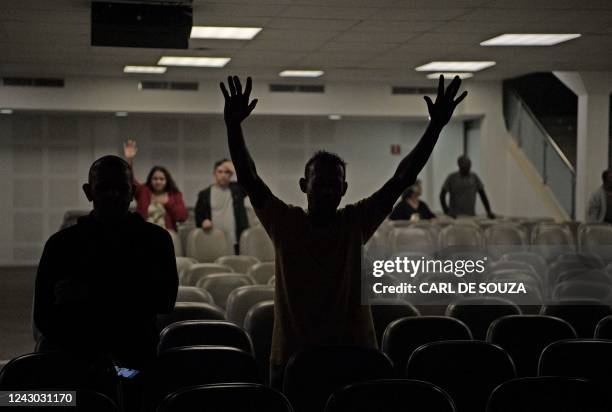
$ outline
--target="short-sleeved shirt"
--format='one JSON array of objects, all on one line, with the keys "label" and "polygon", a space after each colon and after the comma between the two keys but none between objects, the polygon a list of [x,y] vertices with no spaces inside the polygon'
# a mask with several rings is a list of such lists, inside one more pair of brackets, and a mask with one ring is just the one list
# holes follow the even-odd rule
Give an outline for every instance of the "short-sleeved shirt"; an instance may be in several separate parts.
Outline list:
[{"label": "short-sleeved shirt", "polygon": [[450,195],[450,203],[449,205],[450,213],[454,215],[463,215],[474,216],[475,212],[476,194],[484,187],[479,177],[474,173],[469,173],[468,175],[464,176],[458,172],[454,172],[447,177],[443,185],[442,190],[448,191]]},{"label": "short-sleeved shirt", "polygon": [[375,195],[338,210],[332,222],[324,227],[314,227],[306,211],[301,208],[288,205],[271,194],[262,207],[254,210],[274,243],[276,272],[275,291],[275,318],[272,341],[271,362],[277,365],[283,364],[296,352],[306,346],[324,344],[347,344],[373,347],[377,345],[370,306],[361,304],[361,260],[362,246],[371,236],[390,211],[391,205],[387,206]]}]

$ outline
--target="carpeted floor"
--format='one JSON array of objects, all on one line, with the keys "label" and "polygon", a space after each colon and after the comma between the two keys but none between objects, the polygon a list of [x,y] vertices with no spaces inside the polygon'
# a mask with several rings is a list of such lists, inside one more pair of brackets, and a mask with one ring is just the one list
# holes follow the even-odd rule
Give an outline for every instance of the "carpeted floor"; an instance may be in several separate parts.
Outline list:
[{"label": "carpeted floor", "polygon": [[19,355],[33,351],[34,347],[31,324],[31,308],[36,267],[0,267],[0,362],[13,358]]}]

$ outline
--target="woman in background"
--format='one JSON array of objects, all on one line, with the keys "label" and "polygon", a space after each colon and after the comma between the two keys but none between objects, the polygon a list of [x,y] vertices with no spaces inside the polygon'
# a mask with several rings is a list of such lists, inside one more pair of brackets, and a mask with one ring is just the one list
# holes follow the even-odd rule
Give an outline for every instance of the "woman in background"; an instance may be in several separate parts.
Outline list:
[{"label": "woman in background", "polygon": [[389,217],[392,220],[409,220],[413,221],[424,220],[435,220],[436,216],[431,211],[425,202],[418,200],[422,193],[421,179],[417,179],[414,185],[410,186],[402,195],[400,202],[395,206]]},{"label": "woman in background", "polygon": [[128,140],[124,145],[124,155],[132,170],[133,183],[135,192],[134,196],[137,206],[137,210],[143,217],[147,221],[164,227],[169,230],[177,231],[177,222],[181,222],[187,220],[188,216],[188,212],[184,204],[183,198],[175,183],[167,169],[161,166],[154,166],[150,171],[144,184],[139,183],[135,177],[133,171],[133,160],[138,152],[135,140]]}]

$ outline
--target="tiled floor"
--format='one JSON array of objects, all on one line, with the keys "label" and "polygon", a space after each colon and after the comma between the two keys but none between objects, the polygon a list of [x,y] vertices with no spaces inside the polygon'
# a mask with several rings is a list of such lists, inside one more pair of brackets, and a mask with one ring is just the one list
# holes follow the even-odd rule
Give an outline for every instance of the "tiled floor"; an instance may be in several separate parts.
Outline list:
[{"label": "tiled floor", "polygon": [[13,358],[21,354],[32,352],[34,347],[31,324],[31,306],[36,267],[0,267],[0,362]]}]

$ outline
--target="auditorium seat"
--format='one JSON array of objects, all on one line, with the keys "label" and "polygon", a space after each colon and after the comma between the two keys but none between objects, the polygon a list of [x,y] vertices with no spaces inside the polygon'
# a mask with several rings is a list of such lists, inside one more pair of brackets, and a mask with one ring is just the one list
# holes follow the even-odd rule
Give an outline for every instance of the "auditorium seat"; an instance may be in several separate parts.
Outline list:
[{"label": "auditorium seat", "polygon": [[227,240],[225,233],[219,229],[215,228],[204,230],[198,228],[190,232],[187,239],[186,256],[193,258],[199,262],[204,263],[209,263],[214,262],[217,258],[233,253]]},{"label": "auditorium seat", "polygon": [[43,352],[21,355],[8,362],[0,372],[0,390],[4,391],[11,390],[27,391],[32,390],[73,390],[78,391],[83,390],[101,393],[109,398],[117,405],[121,406],[122,394],[121,388],[114,364],[110,358],[99,356],[83,354],[79,355],[62,352]]},{"label": "auditorium seat", "polygon": [[389,254],[395,254],[408,251],[413,252],[419,252],[428,254],[432,254],[437,248],[435,240],[429,230],[421,227],[415,227],[409,226],[407,227],[394,227],[388,234]]},{"label": "auditorium seat", "polygon": [[536,278],[540,279],[537,272],[533,266],[529,263],[524,261],[512,260],[498,260],[490,263],[486,266],[486,272],[491,273],[499,271],[508,270],[517,270],[522,271],[529,272],[533,273]]},{"label": "auditorium seat", "polygon": [[204,289],[193,286],[179,286],[177,296],[176,302],[191,302],[204,303],[215,304],[214,300],[212,296],[209,292]]},{"label": "auditorium seat", "polygon": [[[522,282],[538,289],[539,290],[543,290],[543,285],[541,279],[536,275],[534,271],[529,268],[523,269],[497,269],[487,272],[486,278],[488,282],[511,281]],[[512,262],[516,264],[520,262]],[[501,262],[504,263],[511,263],[509,262]]]},{"label": "auditorium seat", "polygon": [[229,255],[227,256],[223,256],[216,259],[215,263],[231,267],[234,272],[241,273],[247,273],[250,268],[254,265],[261,262],[256,257],[244,255]]},{"label": "auditorium seat", "polygon": [[576,338],[576,333],[569,323],[561,319],[549,316],[537,315],[511,315],[495,320],[488,329],[487,341],[497,345],[506,350],[513,360],[518,377],[537,376],[538,360],[543,349],[549,344],[559,340]]},{"label": "auditorium seat", "polygon": [[370,304],[374,323],[375,331],[377,338],[377,342],[382,342],[383,334],[388,325],[394,321],[402,318],[419,316],[420,314],[417,308],[405,301],[394,299],[395,300],[379,298],[377,299],[373,299],[368,302]]},{"label": "auditorium seat", "polygon": [[595,331],[594,338],[599,339],[612,340],[612,316],[607,316],[600,320],[597,324]]},{"label": "auditorium seat", "polygon": [[291,405],[285,396],[281,393],[264,385],[251,383],[228,383],[212,385],[201,385],[185,388],[169,394],[161,403],[156,412],[200,412],[204,410],[212,412],[236,412],[240,411],[259,412],[293,412]]},{"label": "auditorium seat", "polygon": [[144,376],[143,412],[150,412],[155,411],[160,402],[169,394],[181,389],[196,385],[239,382],[244,383],[259,383],[257,373],[255,361],[252,355],[239,349],[222,346],[193,346],[167,349],[159,354]]},{"label": "auditorium seat", "polygon": [[556,286],[553,292],[553,300],[576,299],[594,299],[611,304],[612,289],[612,285],[600,283],[601,282],[573,280],[568,280],[560,283]]},{"label": "auditorium seat", "polygon": [[160,353],[167,349],[188,346],[226,346],[236,348],[248,353],[254,353],[253,349],[253,345],[249,336],[245,330],[231,322],[218,320],[187,320],[173,323],[164,328],[160,334],[160,339],[158,347],[158,352]]},{"label": "auditorium seat", "polygon": [[274,261],[274,246],[270,238],[263,227],[264,226],[253,226],[243,231],[240,237],[239,243],[240,247],[240,253],[246,255],[255,257],[262,262]]},{"label": "auditorium seat", "polygon": [[258,369],[263,382],[268,382],[269,368],[269,362],[271,347],[274,318],[274,301],[264,301],[253,306],[245,316],[244,324],[244,328],[248,333],[252,340],[253,344],[255,357],[258,365]]},{"label": "auditorium seat", "polygon": [[268,280],[267,285],[274,286],[275,286],[275,276],[273,276]]},{"label": "auditorium seat", "polygon": [[228,320],[242,327],[246,315],[251,308],[256,304],[260,302],[274,299],[274,287],[267,285],[250,285],[246,286],[241,286],[231,291],[227,298],[227,303],[226,316]]},{"label": "auditorium seat", "polygon": [[561,274],[570,270],[581,270],[586,271],[593,268],[588,266],[583,262],[571,260],[566,260],[564,261],[556,261],[550,264],[548,274],[548,281],[550,286],[553,287],[558,283],[558,279]]},{"label": "auditorium seat", "polygon": [[608,262],[612,261],[612,254],[611,250],[612,242],[612,225],[605,223],[586,223],[588,224],[582,223],[578,230],[578,243],[582,252],[590,252],[598,254],[604,261]]},{"label": "auditorium seat", "polygon": [[383,380],[376,380],[348,385],[334,392],[327,402],[324,412],[362,412],[385,411],[391,412],[410,411],[451,412],[456,411],[453,401],[444,390],[428,382],[408,379],[387,379]]},{"label": "auditorium seat", "polygon": [[571,269],[560,273],[557,277],[557,284],[568,281],[577,281],[594,282],[604,284],[602,285],[612,286],[612,278],[604,270],[598,269]]},{"label": "auditorium seat", "polygon": [[489,399],[486,412],[580,412],[603,412],[607,410],[602,407],[599,392],[594,385],[583,379],[567,377],[548,377],[527,377],[515,379],[505,382],[495,388]]},{"label": "auditorium seat", "polygon": [[484,253],[482,233],[481,229],[475,224],[474,225],[457,222],[457,223],[448,225],[441,230],[439,236],[439,255],[443,257],[448,256],[454,253],[465,252],[480,252]]},{"label": "auditorium seat", "polygon": [[538,254],[531,252],[513,252],[511,253],[506,253],[500,257],[500,261],[515,261],[524,262],[532,266],[539,277],[541,279],[544,281],[548,279],[548,269],[546,260]]},{"label": "auditorium seat", "polygon": [[235,273],[213,273],[200,278],[196,284],[197,287],[203,288],[210,292],[218,306],[225,309],[227,304],[227,299],[232,291],[241,286],[254,285],[254,280],[249,276],[245,274]]},{"label": "auditorium seat", "polygon": [[188,302],[177,302],[172,312],[168,314],[162,314],[157,317],[158,328],[160,331],[172,323],[187,320],[225,320],[225,312],[220,308],[212,304]]},{"label": "auditorium seat", "polygon": [[193,264],[198,263],[195,259],[190,258],[186,257],[176,257],[177,271],[179,278],[179,282],[182,283],[182,280],[184,276],[185,276],[189,269]]},{"label": "auditorium seat", "polygon": [[410,356],[415,349],[424,344],[437,341],[450,340],[471,340],[472,336],[468,327],[460,320],[448,317],[436,316],[424,316],[422,317],[412,317],[395,320],[388,325],[380,342],[382,351],[390,357],[399,376],[405,370],[407,362]]},{"label": "auditorium seat", "polygon": [[212,263],[197,263],[190,266],[182,280],[181,284],[185,286],[195,286],[199,279],[209,274],[216,273],[230,273],[234,270],[229,266]]},{"label": "auditorium seat", "polygon": [[363,248],[363,253],[364,257],[374,260],[379,259],[385,259],[389,256],[388,233],[381,230],[382,224],[377,231],[373,234]]},{"label": "auditorium seat", "polygon": [[495,320],[508,315],[519,315],[522,313],[519,307],[515,304],[505,299],[489,297],[470,297],[466,298],[459,298],[449,304],[446,310],[446,315],[460,320],[468,326],[475,340],[485,340],[489,325]]},{"label": "auditorium seat", "polygon": [[603,260],[598,254],[590,252],[585,251],[583,252],[579,252],[563,253],[557,256],[555,260],[560,262],[565,261],[571,261],[578,262],[582,263],[584,267],[599,269],[604,268],[606,264]]},{"label": "auditorium seat", "polygon": [[178,233],[176,231],[172,230],[167,230],[172,240],[173,245],[174,249],[174,253],[176,257],[180,257],[184,256],[184,253],[180,237]]},{"label": "auditorium seat", "polygon": [[441,341],[426,344],[416,349],[412,354],[408,361],[405,373],[407,378],[422,380],[433,383],[447,392],[454,401],[458,412],[475,412],[484,411],[490,394],[499,384],[515,377],[515,369],[511,358],[503,349],[498,346],[483,341]]},{"label": "auditorium seat", "polygon": [[554,316],[566,320],[574,329],[579,338],[591,338],[594,334],[597,323],[606,316],[612,315],[612,308],[608,305],[593,299],[568,299],[547,304],[542,307],[541,314],[545,315]]},{"label": "auditorium seat", "polygon": [[498,223],[487,227],[484,231],[484,240],[487,251],[492,257],[493,259],[497,259],[505,253],[516,252],[523,252],[528,242],[527,242],[524,231],[520,229],[518,225],[511,223]]},{"label": "auditorium seat", "polygon": [[249,268],[245,273],[249,275],[255,280],[256,284],[260,284],[264,285],[268,283],[271,278],[275,275],[275,262],[261,262],[255,264]]},{"label": "auditorium seat", "polygon": [[571,232],[567,225],[545,222],[536,225],[532,231],[531,240],[532,250],[542,255],[548,261],[552,261],[560,254],[575,251],[573,237]]},{"label": "auditorium seat", "polygon": [[383,353],[377,350],[369,348],[343,345],[332,346],[318,346],[307,348],[293,355],[288,362],[285,371],[283,385],[283,392],[290,401],[296,412],[322,412],[329,397],[337,390],[347,385],[370,380],[392,378],[394,373],[391,360]]}]

